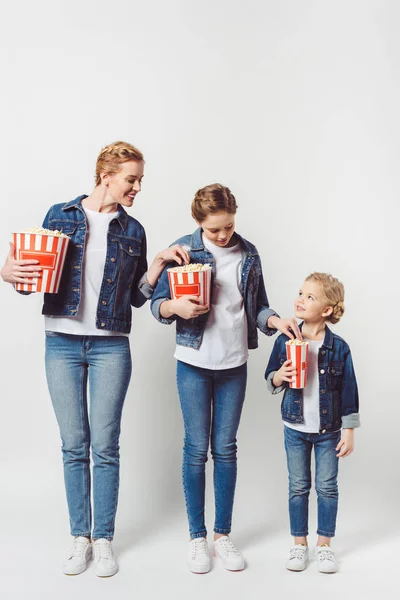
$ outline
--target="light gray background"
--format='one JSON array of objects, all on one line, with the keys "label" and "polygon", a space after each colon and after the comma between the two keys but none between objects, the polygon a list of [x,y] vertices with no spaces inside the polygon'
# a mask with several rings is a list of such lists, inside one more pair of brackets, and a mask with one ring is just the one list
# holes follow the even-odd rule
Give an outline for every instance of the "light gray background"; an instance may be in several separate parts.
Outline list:
[{"label": "light gray background", "polygon": [[[193,577],[185,568],[187,532],[180,478],[182,427],[175,385],[174,328],[160,325],[151,316],[148,305],[135,312],[131,340],[134,368],[123,419],[121,492],[115,543],[121,570],[112,580],[100,581],[91,570],[76,578],[63,577],[60,566],[69,541],[58,432],[47,392],[43,363],[44,341],[40,294],[21,298],[6,284],[1,285],[1,536],[0,586],[9,598],[62,598],[85,595],[152,598],[160,596],[204,598],[204,593],[239,598],[246,594],[288,596],[309,593],[327,597],[354,590],[368,598],[391,588],[398,549],[398,468],[399,394],[397,385],[398,275],[400,43],[398,38],[400,7],[397,1],[225,0],[180,1],[26,0],[3,7],[1,34],[1,203],[0,240],[4,257],[11,231],[40,224],[48,206],[91,191],[96,156],[103,145],[121,138],[139,146],[146,158],[145,182],[131,212],[146,227],[150,257],[178,237],[194,229],[189,206],[196,189],[217,180],[230,187],[238,200],[237,230],[259,247],[271,306],[283,316],[291,316],[293,300],[304,277],[313,269],[331,272],[346,284],[346,315],[334,329],[351,345],[359,383],[362,427],[356,434],[356,452],[341,463],[339,522],[335,547],[341,560],[341,573],[331,578],[317,574],[314,562],[304,574],[287,573],[283,567],[289,545],[285,465],[278,397],[269,396],[262,376],[274,341],[261,335],[259,350],[250,352],[248,393],[239,434],[239,470],[233,536],[248,560],[249,568],[241,574],[228,574],[217,564],[207,577]],[[210,484],[207,519],[211,532],[213,512]],[[314,530],[315,500],[310,525]]]}]

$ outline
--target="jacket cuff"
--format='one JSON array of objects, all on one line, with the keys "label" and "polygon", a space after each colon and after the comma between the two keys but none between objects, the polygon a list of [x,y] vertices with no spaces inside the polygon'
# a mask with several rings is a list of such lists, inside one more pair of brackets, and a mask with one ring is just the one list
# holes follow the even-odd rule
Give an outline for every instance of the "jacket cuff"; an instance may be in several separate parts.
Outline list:
[{"label": "jacket cuff", "polygon": [[273,335],[277,332],[277,328],[269,328],[267,324],[268,320],[271,316],[276,316],[280,318],[278,314],[273,310],[269,308],[265,308],[260,311],[257,316],[257,326],[261,332],[269,336]]},{"label": "jacket cuff", "polygon": [[360,427],[361,423],[360,422],[360,418],[359,413],[353,413],[351,414],[342,416],[342,427],[343,429],[354,428]]},{"label": "jacket cuff", "polygon": [[147,273],[145,273],[141,278],[138,283],[138,288],[145,298],[149,299],[152,297],[154,290],[153,286],[148,282],[147,277]]},{"label": "jacket cuff", "polygon": [[173,315],[169,318],[165,318],[161,316],[160,311],[161,304],[166,301],[170,300],[170,298],[165,297],[167,298],[159,298],[153,301],[152,300],[151,309],[152,313],[155,318],[160,322],[164,324],[172,324],[176,319],[176,315]]},{"label": "jacket cuff", "polygon": [[279,393],[283,391],[286,387],[284,383],[280,386],[276,387],[273,383],[273,378],[276,371],[270,372],[266,380],[267,382],[267,387],[270,392],[274,395]]}]

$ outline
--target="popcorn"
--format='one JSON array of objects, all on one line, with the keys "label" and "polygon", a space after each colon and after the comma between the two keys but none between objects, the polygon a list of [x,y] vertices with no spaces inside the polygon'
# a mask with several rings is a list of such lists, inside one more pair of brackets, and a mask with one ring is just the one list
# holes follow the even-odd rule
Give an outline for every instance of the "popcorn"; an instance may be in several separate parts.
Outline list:
[{"label": "popcorn", "polygon": [[29,229],[25,229],[23,233],[27,233],[41,235],[48,235],[57,237],[61,237],[68,238],[68,236],[60,231],[58,230],[51,230],[41,227],[36,227]]},{"label": "popcorn", "polygon": [[292,366],[296,368],[296,376],[293,377],[293,381],[288,385],[292,388],[299,389],[306,387],[307,379],[308,353],[308,349],[309,343],[296,338],[293,340],[286,341],[286,351],[287,359],[291,361]]},{"label": "popcorn", "polygon": [[35,227],[19,233],[13,233],[13,241],[15,249],[15,256],[16,260],[35,260],[39,261],[38,267],[41,267],[40,277],[35,279],[33,283],[16,283],[15,288],[19,291],[57,293],[59,288],[64,263],[70,240],[68,236],[59,231],[50,230],[39,227]]},{"label": "popcorn", "polygon": [[199,297],[199,303],[203,305],[210,305],[211,278],[212,268],[210,264],[193,263],[186,265],[180,266],[167,269],[172,299],[177,299],[183,296],[190,295]]},{"label": "popcorn", "polygon": [[212,268],[210,264],[190,263],[190,264],[171,268],[167,271],[174,273],[180,273],[199,272],[209,270],[213,269]]}]

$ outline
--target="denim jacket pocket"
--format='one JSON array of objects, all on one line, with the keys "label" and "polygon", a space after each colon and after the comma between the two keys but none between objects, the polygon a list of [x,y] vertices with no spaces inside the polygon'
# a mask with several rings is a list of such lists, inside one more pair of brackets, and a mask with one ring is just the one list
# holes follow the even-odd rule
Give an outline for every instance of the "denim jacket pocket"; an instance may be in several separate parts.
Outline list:
[{"label": "denim jacket pocket", "polygon": [[344,363],[332,362],[328,369],[328,386],[331,391],[335,391],[339,389],[342,381],[344,370]]}]

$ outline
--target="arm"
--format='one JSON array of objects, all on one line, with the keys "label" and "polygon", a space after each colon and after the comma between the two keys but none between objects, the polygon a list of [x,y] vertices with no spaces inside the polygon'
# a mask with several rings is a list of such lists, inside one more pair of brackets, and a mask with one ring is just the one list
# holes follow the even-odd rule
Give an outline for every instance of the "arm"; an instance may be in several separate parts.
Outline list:
[{"label": "arm", "polygon": [[281,369],[290,361],[286,361],[282,366],[280,362],[280,357],[282,349],[282,345],[285,340],[285,336],[279,336],[276,340],[265,373],[265,377],[269,391],[273,394],[277,394],[286,389],[288,384],[284,378]]},{"label": "arm", "polygon": [[337,457],[342,458],[350,455],[354,449],[354,428],[360,427],[359,406],[359,400],[357,383],[352,359],[350,349],[349,349],[345,356],[345,360],[344,371],[341,388],[342,427],[343,429],[341,439],[336,448],[338,452]]}]

